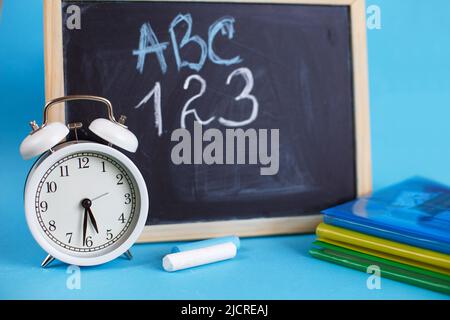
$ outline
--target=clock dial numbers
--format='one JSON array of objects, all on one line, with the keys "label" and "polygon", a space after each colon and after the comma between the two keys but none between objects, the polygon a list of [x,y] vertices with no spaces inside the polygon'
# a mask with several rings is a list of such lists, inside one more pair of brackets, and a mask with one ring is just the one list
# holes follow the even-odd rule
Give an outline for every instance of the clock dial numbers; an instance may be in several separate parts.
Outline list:
[{"label": "clock dial numbers", "polygon": [[46,182],[47,192],[48,193],[55,193],[57,190],[57,186],[56,182],[52,181],[50,182]]},{"label": "clock dial numbers", "polygon": [[78,169],[88,169],[90,167],[89,164],[90,159],[87,157],[81,157],[83,158],[78,158]]},{"label": "clock dial numbers", "polygon": [[124,195],[125,199],[124,204],[128,205],[131,204],[132,200],[131,198],[131,194],[129,193],[127,193]]},{"label": "clock dial numbers", "polygon": [[112,229],[108,229],[106,233],[106,240],[111,240],[113,238],[113,234],[111,233]]},{"label": "clock dial numbers", "polygon": [[86,247],[90,248],[94,245],[93,244],[92,236],[88,236],[86,239],[85,244]]},{"label": "clock dial numbers", "polygon": [[48,209],[48,203],[46,201],[42,201],[39,206],[41,210],[42,213],[45,213]]},{"label": "clock dial numbers", "polygon": [[66,165],[58,167],[60,168],[60,177],[67,177],[69,176],[68,165]]},{"label": "clock dial numbers", "polygon": [[132,225],[136,218],[135,213],[137,205],[136,190],[134,182],[127,170],[118,161],[106,155],[86,152],[72,154],[63,158],[49,168],[40,181],[36,195],[36,216],[43,232],[56,246],[81,254],[98,254],[104,250],[109,250],[120,243],[132,229]]},{"label": "clock dial numbers", "polygon": [[48,229],[52,232],[56,230],[56,222],[54,220],[50,220],[49,222],[49,226]]}]

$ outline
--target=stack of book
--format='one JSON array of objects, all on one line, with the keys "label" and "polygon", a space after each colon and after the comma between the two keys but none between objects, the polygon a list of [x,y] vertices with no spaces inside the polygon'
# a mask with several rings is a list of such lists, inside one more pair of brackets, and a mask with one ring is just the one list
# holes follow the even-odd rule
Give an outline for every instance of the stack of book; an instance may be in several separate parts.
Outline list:
[{"label": "stack of book", "polygon": [[310,251],[311,255],[317,258],[366,272],[371,265],[379,267],[381,276],[437,291],[450,294],[450,188],[435,182],[417,177],[384,189],[373,194],[324,211],[324,222],[317,227],[317,240]]}]

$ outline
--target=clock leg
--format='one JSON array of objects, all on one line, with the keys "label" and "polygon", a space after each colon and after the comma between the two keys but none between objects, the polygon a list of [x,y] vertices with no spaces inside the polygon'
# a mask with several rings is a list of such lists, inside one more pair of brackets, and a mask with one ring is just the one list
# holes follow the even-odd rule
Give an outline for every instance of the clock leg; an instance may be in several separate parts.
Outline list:
[{"label": "clock leg", "polygon": [[46,267],[55,260],[55,258],[50,255],[48,255],[43,261],[41,264],[42,269],[43,268],[47,268]]},{"label": "clock leg", "polygon": [[131,250],[127,250],[124,254],[128,260],[131,260],[133,257],[130,251]]}]

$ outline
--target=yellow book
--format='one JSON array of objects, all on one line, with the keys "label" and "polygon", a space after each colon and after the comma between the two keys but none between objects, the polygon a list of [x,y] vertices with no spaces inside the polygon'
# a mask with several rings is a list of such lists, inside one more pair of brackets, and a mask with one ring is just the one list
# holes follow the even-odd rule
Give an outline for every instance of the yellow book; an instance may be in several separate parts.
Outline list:
[{"label": "yellow book", "polygon": [[407,245],[371,236],[322,223],[317,228],[316,232],[319,241],[322,241],[349,249],[387,259],[444,274],[450,275],[450,255],[432,251]]}]

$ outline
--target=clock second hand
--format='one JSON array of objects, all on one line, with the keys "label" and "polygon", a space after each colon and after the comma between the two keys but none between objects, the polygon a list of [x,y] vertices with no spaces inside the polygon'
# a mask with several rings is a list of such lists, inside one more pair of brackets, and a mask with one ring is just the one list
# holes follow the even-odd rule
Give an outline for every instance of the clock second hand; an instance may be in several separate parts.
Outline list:
[{"label": "clock second hand", "polygon": [[109,192],[107,192],[105,193],[100,195],[90,200],[92,201],[92,202],[105,196],[109,194]]}]

